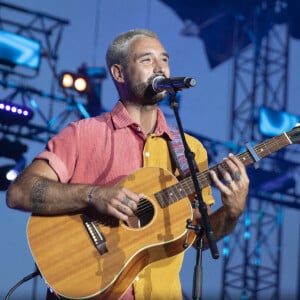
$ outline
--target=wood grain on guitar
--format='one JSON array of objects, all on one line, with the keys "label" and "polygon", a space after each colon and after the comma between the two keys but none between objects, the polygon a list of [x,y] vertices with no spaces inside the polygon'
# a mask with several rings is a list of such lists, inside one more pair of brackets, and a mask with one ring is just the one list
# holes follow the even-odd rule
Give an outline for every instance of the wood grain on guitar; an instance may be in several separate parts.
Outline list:
[{"label": "wood grain on guitar", "polygon": [[[101,299],[119,299],[127,289],[141,270],[152,262],[175,255],[185,250],[183,246],[186,242],[186,223],[188,219],[192,219],[192,208],[188,197],[194,193],[192,178],[186,178],[179,182],[169,171],[154,167],[146,167],[136,171],[122,180],[119,184],[137,193],[143,193],[146,197],[140,202],[136,216],[131,218],[127,224],[111,217],[97,214],[93,212],[60,216],[42,216],[32,215],[28,221],[27,234],[30,248],[37,265],[47,284],[57,293],[63,297],[74,299],[84,299],[88,298]],[[253,164],[259,159],[263,158],[291,144],[300,142],[300,127],[296,127],[292,130],[270,139],[238,155],[239,160],[246,166]],[[217,165],[198,173],[197,176],[199,183],[202,188],[212,183],[208,172],[212,169],[217,171]],[[188,246],[192,244],[196,235],[191,231],[188,237]]]}]

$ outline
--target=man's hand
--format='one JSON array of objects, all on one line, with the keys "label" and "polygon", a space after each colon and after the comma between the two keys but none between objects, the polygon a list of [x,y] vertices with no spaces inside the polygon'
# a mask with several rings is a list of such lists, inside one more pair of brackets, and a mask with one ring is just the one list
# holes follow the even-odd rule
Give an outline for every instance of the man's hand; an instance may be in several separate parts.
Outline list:
[{"label": "man's hand", "polygon": [[137,209],[137,205],[139,201],[143,196],[143,194],[136,194],[129,190],[123,187],[116,186],[112,187],[98,186],[100,187],[94,187],[92,192],[89,198],[91,204],[100,212],[104,214],[111,215],[123,221],[127,221],[129,216],[133,216]]},{"label": "man's hand", "polygon": [[244,210],[246,202],[246,198],[248,193],[249,187],[249,179],[245,167],[242,162],[240,162],[238,158],[232,154],[228,154],[230,155],[222,161],[224,162],[217,167],[223,179],[219,179],[215,171],[210,171],[211,176],[215,186],[219,189],[221,193],[221,197],[224,209],[226,211],[229,218],[236,219],[241,215]]}]

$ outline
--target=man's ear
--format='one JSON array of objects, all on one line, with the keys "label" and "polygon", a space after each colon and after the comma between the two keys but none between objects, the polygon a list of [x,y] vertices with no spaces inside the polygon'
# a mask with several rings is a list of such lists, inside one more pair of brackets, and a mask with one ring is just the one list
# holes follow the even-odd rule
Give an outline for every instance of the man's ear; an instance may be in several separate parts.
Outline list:
[{"label": "man's ear", "polygon": [[111,66],[111,71],[112,77],[113,77],[115,81],[122,83],[124,82],[124,75],[122,66],[118,64],[115,64]]}]

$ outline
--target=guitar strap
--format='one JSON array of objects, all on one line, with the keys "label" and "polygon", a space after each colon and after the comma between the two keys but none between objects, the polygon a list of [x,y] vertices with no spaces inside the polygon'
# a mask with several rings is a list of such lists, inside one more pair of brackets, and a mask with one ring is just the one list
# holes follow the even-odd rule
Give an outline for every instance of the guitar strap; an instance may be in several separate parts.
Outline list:
[{"label": "guitar strap", "polygon": [[[179,171],[179,176],[177,176],[178,180],[181,180],[188,176],[189,176],[190,172],[189,165],[185,155],[185,151],[180,132],[177,128],[172,126],[173,125],[169,125],[169,128],[174,138],[173,140],[168,140],[168,145],[172,163],[173,174],[175,171],[177,167]],[[196,207],[198,202],[195,196],[195,198],[192,203],[192,207]],[[197,165],[196,166],[196,170],[199,171]]]},{"label": "guitar strap", "polygon": [[168,140],[168,145],[171,156],[172,163],[173,169],[174,169],[178,168],[179,172],[179,179],[182,179],[186,177],[190,172],[188,162],[185,156],[185,151],[184,147],[179,130],[175,127],[169,124],[169,128],[174,138],[173,140]]}]

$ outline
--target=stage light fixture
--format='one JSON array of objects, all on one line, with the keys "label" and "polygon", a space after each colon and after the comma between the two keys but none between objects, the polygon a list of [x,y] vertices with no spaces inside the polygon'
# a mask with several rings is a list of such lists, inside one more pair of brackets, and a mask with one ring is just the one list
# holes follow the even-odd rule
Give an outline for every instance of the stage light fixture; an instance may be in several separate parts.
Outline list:
[{"label": "stage light fixture", "polygon": [[282,133],[290,130],[294,127],[295,127],[297,123],[300,123],[300,117],[296,115],[283,111],[277,111],[263,106],[259,108],[259,131],[264,135],[270,137],[276,136]]},{"label": "stage light fixture", "polygon": [[74,82],[74,86],[75,90],[79,92],[79,93],[83,93],[87,91],[88,83],[87,79],[83,77],[79,76],[76,78],[75,78]]},{"label": "stage light fixture", "polygon": [[71,73],[63,73],[61,76],[61,80],[60,82],[62,87],[67,88],[72,88],[72,87],[74,83],[73,74]]},{"label": "stage light fixture", "polygon": [[72,89],[81,94],[87,92],[87,91],[89,87],[89,78],[85,74],[81,74],[80,72],[75,73],[69,72],[62,72],[59,79],[60,86],[66,89]]},{"label": "stage light fixture", "polygon": [[12,103],[11,103],[4,101],[0,101],[0,123],[9,124],[25,124],[29,122],[32,118],[34,114],[33,113],[33,112],[30,108]]},{"label": "stage light fixture", "polygon": [[41,55],[41,46],[40,42],[18,34],[3,30],[0,30],[0,49],[1,47],[0,56],[0,63],[12,67],[18,66],[22,66],[31,69],[39,70]]},{"label": "stage light fixture", "polygon": [[12,164],[7,164],[0,167],[0,191],[6,191],[9,186],[11,182],[13,182],[24,168],[26,162],[24,158],[24,162],[17,163],[16,165]]},{"label": "stage light fixture", "polygon": [[26,163],[26,159],[22,156],[16,163],[14,166],[9,169],[8,170],[6,174],[6,179],[11,182],[12,180],[13,182],[25,167]]},{"label": "stage light fixture", "polygon": [[75,72],[65,71],[61,72],[59,78],[59,83],[62,88],[67,89],[71,89],[81,94],[88,93],[94,84],[100,80],[106,78],[106,69],[103,67],[87,67],[83,65]]},{"label": "stage light fixture", "polygon": [[0,167],[0,191],[6,191],[11,182],[6,177],[7,172],[13,167],[13,164],[9,164],[11,165],[4,165]]},{"label": "stage light fixture", "polygon": [[1,166],[0,169],[0,190],[5,191],[8,187],[11,182],[16,179],[19,174],[24,168],[26,164],[26,160],[25,159],[24,154],[27,150],[27,145],[24,144],[18,141],[12,141],[6,138],[2,138],[0,141],[0,151],[1,163],[3,159],[7,163],[7,160],[12,161],[7,164]]}]

